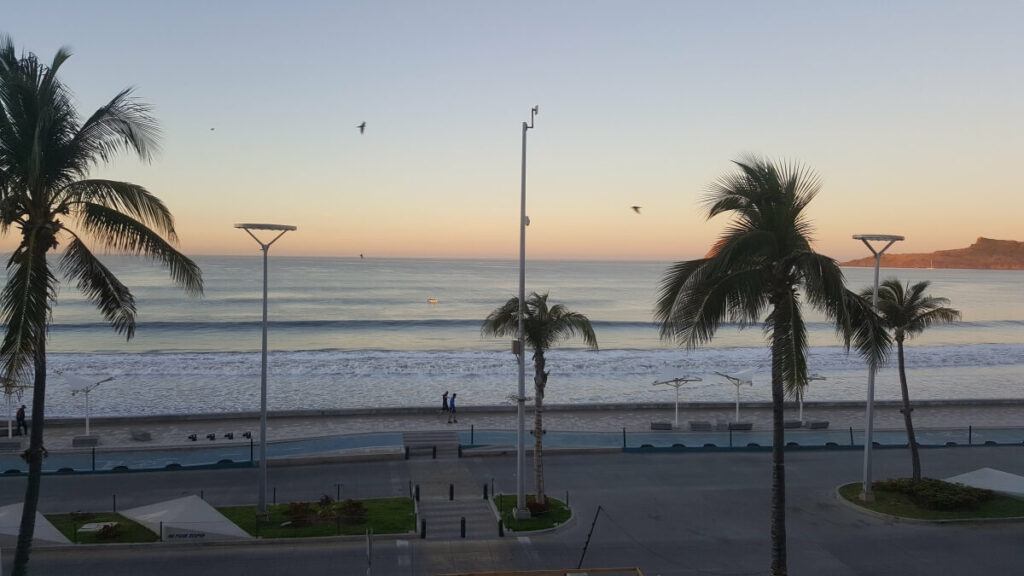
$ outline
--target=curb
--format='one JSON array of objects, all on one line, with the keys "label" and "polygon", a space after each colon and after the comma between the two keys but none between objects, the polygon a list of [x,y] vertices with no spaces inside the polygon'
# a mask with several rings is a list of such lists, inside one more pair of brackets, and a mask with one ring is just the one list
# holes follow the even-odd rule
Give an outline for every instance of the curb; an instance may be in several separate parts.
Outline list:
[{"label": "curb", "polygon": [[928,525],[967,524],[992,524],[1024,522],[1024,517],[984,518],[931,519],[924,519],[898,516],[865,508],[848,500],[840,492],[840,488],[848,484],[841,484],[834,489],[834,494],[841,504],[849,508],[874,517],[896,523]]},{"label": "curb", "polygon": [[[577,515],[572,507],[568,507],[571,516],[564,522],[553,527],[535,530],[528,530],[518,531],[505,527],[506,536],[525,535],[532,535],[547,534],[559,531],[575,523]],[[494,502],[494,497],[506,494],[503,493],[492,494],[492,497],[488,499],[488,503],[497,520],[499,521],[503,520]]]}]

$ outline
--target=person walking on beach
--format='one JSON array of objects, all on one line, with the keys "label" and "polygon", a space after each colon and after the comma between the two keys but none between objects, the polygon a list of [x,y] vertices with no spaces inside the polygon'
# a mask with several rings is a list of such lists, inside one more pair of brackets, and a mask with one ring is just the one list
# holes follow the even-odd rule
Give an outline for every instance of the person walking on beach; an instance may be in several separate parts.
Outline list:
[{"label": "person walking on beach", "polygon": [[25,405],[21,405],[16,413],[16,420],[17,430],[19,435],[28,436],[28,427],[26,421],[26,409]]},{"label": "person walking on beach", "polygon": [[456,405],[456,393],[452,393],[448,406],[448,412],[449,414],[448,423],[457,422]]},{"label": "person walking on beach", "polygon": [[449,403],[448,398],[449,392],[445,391],[442,396],[442,413],[449,413]]}]

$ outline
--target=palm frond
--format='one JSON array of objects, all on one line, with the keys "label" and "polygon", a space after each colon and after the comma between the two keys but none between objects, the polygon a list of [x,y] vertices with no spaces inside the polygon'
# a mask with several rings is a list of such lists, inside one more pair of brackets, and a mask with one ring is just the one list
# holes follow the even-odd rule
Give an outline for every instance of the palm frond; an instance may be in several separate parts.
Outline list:
[{"label": "palm frond", "polygon": [[846,337],[847,346],[852,345],[859,355],[867,361],[869,365],[877,369],[885,365],[888,360],[892,345],[892,340],[883,317],[879,316],[871,306],[870,293],[865,297],[847,289],[845,295],[845,308],[849,316],[849,333]]},{"label": "palm frond", "polygon": [[191,260],[179,252],[159,235],[140,222],[115,210],[99,204],[84,202],[79,205],[77,216],[83,230],[103,245],[112,250],[128,254],[145,256],[161,263],[167,268],[173,281],[191,295],[201,295],[203,290],[202,274],[198,266]]},{"label": "palm frond", "polygon": [[163,201],[156,197],[142,186],[126,182],[100,179],[88,179],[74,182],[63,189],[57,201],[72,209],[74,205],[84,202],[96,203],[129,215],[167,238],[174,244],[177,240],[173,216]]},{"label": "palm frond", "polygon": [[6,327],[6,333],[0,348],[0,365],[3,377],[14,380],[28,379],[31,373],[36,351],[45,334],[50,312],[50,301],[56,297],[57,281],[47,266],[45,251],[39,245],[42,240],[37,232],[29,232],[7,262],[8,280],[0,294],[0,320]]},{"label": "palm frond", "polygon": [[105,162],[109,161],[117,154],[124,151],[131,151],[144,161],[150,161],[159,148],[160,131],[150,106],[133,97],[133,88],[126,88],[92,114],[82,125],[73,139],[72,147],[82,150],[87,159],[98,158]]},{"label": "palm frond", "polygon": [[69,280],[76,282],[77,286],[91,302],[93,302],[118,334],[124,334],[129,341],[134,335],[136,310],[134,298],[129,289],[107,268],[93,255],[79,238],[75,237],[67,246],[59,265],[60,269]]},{"label": "palm frond", "polygon": [[506,337],[518,334],[518,329],[519,299],[516,297],[512,297],[501,306],[490,313],[483,322],[481,326],[481,334],[486,337]]},{"label": "palm frond", "polygon": [[773,372],[781,376],[786,393],[795,396],[807,386],[807,353],[808,347],[805,323],[801,314],[799,301],[796,295],[790,292],[788,297],[780,301],[776,301],[772,310],[766,318],[764,329],[772,344]]}]

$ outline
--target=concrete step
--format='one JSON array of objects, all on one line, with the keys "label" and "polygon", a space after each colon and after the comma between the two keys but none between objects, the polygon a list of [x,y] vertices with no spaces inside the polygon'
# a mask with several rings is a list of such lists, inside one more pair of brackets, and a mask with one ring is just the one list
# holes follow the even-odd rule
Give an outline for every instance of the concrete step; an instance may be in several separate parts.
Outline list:
[{"label": "concrete step", "polygon": [[437,430],[433,431],[416,431],[403,433],[403,444],[408,446],[453,445],[457,446],[459,442],[457,432],[453,430]]},{"label": "concrete step", "polygon": [[487,501],[480,500],[430,501],[420,501],[419,506],[419,518],[425,520],[427,524],[427,540],[452,540],[461,539],[461,519],[466,518],[466,539],[474,539],[493,538],[498,535],[497,520]]}]

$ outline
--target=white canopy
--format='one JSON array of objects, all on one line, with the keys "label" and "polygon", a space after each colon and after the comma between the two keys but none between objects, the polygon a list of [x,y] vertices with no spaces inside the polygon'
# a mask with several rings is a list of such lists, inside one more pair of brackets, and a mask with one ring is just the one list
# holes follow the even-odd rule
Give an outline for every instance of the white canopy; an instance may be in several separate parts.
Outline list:
[{"label": "white canopy", "polygon": [[[20,525],[23,508],[23,502],[0,507],[0,540],[9,537],[16,539],[20,531]],[[70,544],[71,542],[44,517],[41,513],[37,512],[36,515],[33,541],[40,544]]]},{"label": "white canopy", "polygon": [[946,482],[958,483],[977,488],[986,489],[1013,496],[1024,497],[1024,476],[1017,475],[990,468],[982,468],[977,470],[948,478]]},{"label": "white canopy", "polygon": [[194,495],[122,511],[122,515],[161,535],[164,541],[187,540],[228,540],[251,539],[250,535],[230,521],[198,496]]}]

